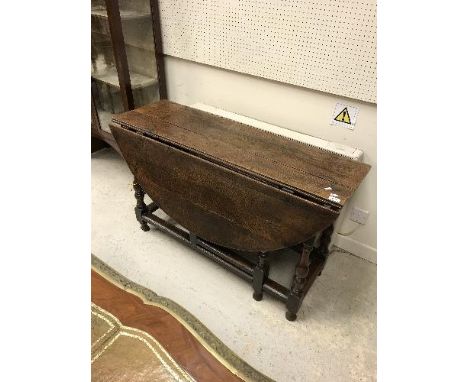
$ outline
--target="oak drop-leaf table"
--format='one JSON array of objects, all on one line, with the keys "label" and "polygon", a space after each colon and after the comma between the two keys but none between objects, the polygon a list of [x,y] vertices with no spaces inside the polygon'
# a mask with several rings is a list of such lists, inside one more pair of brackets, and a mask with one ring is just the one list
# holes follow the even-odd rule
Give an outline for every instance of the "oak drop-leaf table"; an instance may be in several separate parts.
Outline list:
[{"label": "oak drop-leaf table", "polygon": [[[167,101],[160,101],[113,117],[111,129],[122,154],[135,178],[136,216],[143,230],[148,231],[150,224],[182,241],[242,277],[252,282],[255,300],[261,300],[264,291],[286,302],[286,319],[294,320],[305,295],[325,264],[334,223],[346,201],[350,198],[369,170],[370,166],[322,149],[193,108]],[[291,248],[301,253],[290,286],[281,285],[268,277],[268,253],[285,248]],[[182,229],[153,214],[159,207],[186,230]],[[239,255],[239,251],[251,254],[251,261]],[[145,193],[153,200],[149,205],[144,202]]]}]

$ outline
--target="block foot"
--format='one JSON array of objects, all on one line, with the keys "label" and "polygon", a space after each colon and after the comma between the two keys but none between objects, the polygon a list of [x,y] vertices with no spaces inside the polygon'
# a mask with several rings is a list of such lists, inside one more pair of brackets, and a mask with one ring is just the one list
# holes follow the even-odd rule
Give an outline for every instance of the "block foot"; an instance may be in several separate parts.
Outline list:
[{"label": "block foot", "polygon": [[263,298],[263,293],[259,293],[259,294],[254,292],[253,294],[253,298],[257,301],[261,301]]}]

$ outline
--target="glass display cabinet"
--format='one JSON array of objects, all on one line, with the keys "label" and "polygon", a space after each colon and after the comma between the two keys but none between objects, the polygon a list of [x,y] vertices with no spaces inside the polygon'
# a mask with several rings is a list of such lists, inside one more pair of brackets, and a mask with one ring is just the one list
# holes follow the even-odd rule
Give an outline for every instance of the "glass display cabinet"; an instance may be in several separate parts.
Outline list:
[{"label": "glass display cabinet", "polygon": [[109,124],[113,115],[162,99],[167,98],[164,74],[164,65],[161,47],[161,36],[159,14],[157,0],[91,0],[91,92],[92,96],[91,113],[91,133],[93,140],[98,139],[107,143],[118,150],[116,143],[110,131]]}]

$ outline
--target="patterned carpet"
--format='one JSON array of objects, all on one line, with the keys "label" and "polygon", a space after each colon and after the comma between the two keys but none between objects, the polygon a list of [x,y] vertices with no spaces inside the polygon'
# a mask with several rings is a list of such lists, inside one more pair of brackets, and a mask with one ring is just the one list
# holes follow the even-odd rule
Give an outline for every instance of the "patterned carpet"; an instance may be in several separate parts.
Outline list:
[{"label": "patterned carpet", "polygon": [[154,338],[143,331],[122,325],[119,320],[108,312],[92,303],[92,370],[93,380],[126,381],[186,381],[190,382],[195,380],[188,373],[184,371]]},{"label": "patterned carpet", "polygon": [[153,292],[132,282],[116,272],[96,257],[92,255],[92,302],[91,311],[92,333],[91,360],[93,381],[184,381],[273,381],[251,367],[228,348],[191,314],[171,300],[159,296]]}]

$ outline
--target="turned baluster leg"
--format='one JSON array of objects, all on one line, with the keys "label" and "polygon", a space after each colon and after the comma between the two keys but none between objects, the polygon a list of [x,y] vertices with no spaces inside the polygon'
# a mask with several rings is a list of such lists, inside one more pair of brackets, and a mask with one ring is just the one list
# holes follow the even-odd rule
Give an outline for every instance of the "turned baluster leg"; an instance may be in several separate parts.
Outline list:
[{"label": "turned baluster leg", "polygon": [[287,312],[286,313],[286,318],[290,321],[294,321],[297,317],[297,313],[299,309],[302,302],[303,297],[304,289],[309,271],[309,258],[310,254],[313,249],[313,241],[309,241],[304,243],[301,255],[295,269],[295,273],[293,279],[292,285],[286,303]]},{"label": "turned baluster leg", "polygon": [[[322,233],[319,240],[319,245],[316,251],[318,255],[323,257],[325,261],[327,257],[329,252],[329,248],[331,240],[331,237],[334,229],[333,225],[331,225],[325,229]],[[321,275],[322,271],[320,271],[318,275],[319,276]]]},{"label": "turned baluster leg", "polygon": [[135,210],[136,217],[140,225],[141,229],[144,231],[149,231],[150,228],[147,222],[143,221],[142,217],[144,213],[146,213],[148,210],[147,206],[144,201],[144,196],[145,194],[143,190],[139,184],[134,180],[133,184],[135,199],[136,197],[137,203]]},{"label": "turned baluster leg", "polygon": [[253,298],[258,301],[262,300],[263,296],[263,285],[265,280],[268,276],[269,267],[268,262],[268,255],[265,253],[259,253],[257,263],[254,269],[253,276],[253,290],[254,288]]}]

